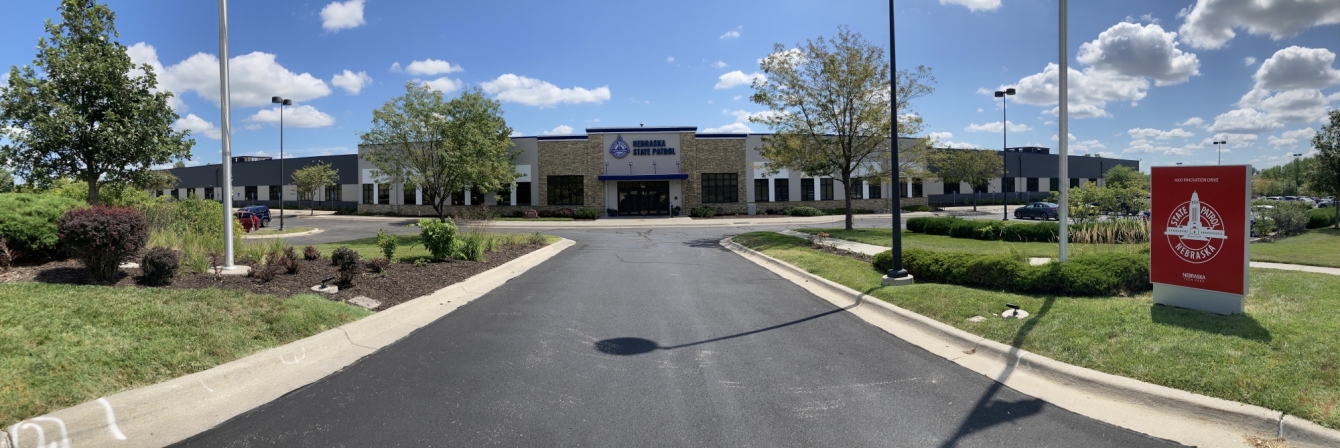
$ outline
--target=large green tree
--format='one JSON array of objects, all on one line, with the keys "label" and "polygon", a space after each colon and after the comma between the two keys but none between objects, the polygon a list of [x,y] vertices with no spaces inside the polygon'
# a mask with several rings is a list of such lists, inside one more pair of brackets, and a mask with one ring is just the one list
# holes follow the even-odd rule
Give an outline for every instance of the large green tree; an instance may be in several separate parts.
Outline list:
[{"label": "large green tree", "polygon": [[[948,150],[937,153],[931,160],[932,166],[938,178],[947,184],[967,183],[977,189],[983,189],[991,180],[1000,178],[1003,171],[1003,161],[997,152],[981,150]],[[974,212],[978,201],[974,200]]]},{"label": "large green tree", "polygon": [[37,55],[31,66],[11,67],[8,85],[0,89],[0,135],[8,138],[10,142],[0,148],[0,159],[7,159],[26,183],[41,187],[59,179],[73,177],[87,185],[89,204],[99,204],[99,188],[110,183],[140,185],[150,183],[151,167],[190,157],[190,148],[194,143],[185,131],[175,131],[170,127],[179,116],[168,106],[170,92],[155,92],[157,84],[152,68],[146,64],[135,67],[126,52],[126,48],[115,40],[119,35],[113,25],[115,14],[106,6],[91,0],[63,0],[60,7],[61,23],[47,21],[45,27],[50,37],[39,39]]},{"label": "large green tree", "polygon": [[[770,170],[788,169],[816,176],[828,176],[838,179],[843,184],[846,209],[845,228],[852,229],[851,195],[846,190],[855,178],[890,178],[889,145],[893,139],[891,97],[895,97],[899,108],[899,135],[915,135],[921,132],[922,120],[911,110],[910,101],[933,92],[934,79],[929,68],[922,66],[913,71],[902,70],[897,73],[896,89],[890,89],[890,66],[883,49],[864,40],[861,35],[842,27],[834,38],[819,37],[789,50],[781,44],[775,44],[774,53],[759,62],[766,77],[753,80],[751,101],[768,108],[769,112],[753,116],[750,121],[768,126],[775,134],[765,138],[759,152],[767,159]],[[923,139],[898,160],[898,171],[903,174],[920,173],[926,164],[923,156],[930,148]]]},{"label": "large green tree", "polygon": [[419,186],[442,222],[446,219],[446,205],[452,192],[470,188],[480,191],[497,191],[515,181],[518,176],[514,162],[515,154],[510,137],[512,131],[503,118],[500,103],[486,98],[480,89],[470,89],[447,101],[442,92],[409,81],[406,85],[406,94],[386,102],[383,107],[373,111],[373,129],[361,135],[362,156],[377,168],[379,181]]},{"label": "large green tree", "polygon": [[14,178],[12,174],[8,169],[1,165],[0,166],[0,193],[8,193],[16,191],[16,186]]},{"label": "large green tree", "polygon": [[[1340,196],[1340,109],[1329,111],[1329,124],[1325,125],[1313,138],[1311,143],[1317,154],[1307,179],[1309,189],[1316,194],[1325,194],[1335,196]],[[1336,228],[1340,228],[1340,207],[1336,207],[1333,202],[1332,208],[1335,210]]]},{"label": "large green tree", "polygon": [[[338,182],[338,170],[323,162],[317,162],[294,171],[293,176],[293,181],[300,199],[304,196],[309,196],[309,203],[313,202],[316,198],[310,196],[320,189],[334,185]],[[314,203],[310,214],[314,215]]]}]

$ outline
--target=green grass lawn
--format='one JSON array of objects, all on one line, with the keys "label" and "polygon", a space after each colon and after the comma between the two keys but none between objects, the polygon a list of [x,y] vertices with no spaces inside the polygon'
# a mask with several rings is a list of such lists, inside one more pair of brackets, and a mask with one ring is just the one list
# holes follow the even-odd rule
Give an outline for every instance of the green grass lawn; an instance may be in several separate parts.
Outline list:
[{"label": "green grass lawn", "polygon": [[1340,267],[1340,230],[1327,228],[1310,230],[1305,234],[1281,239],[1274,242],[1259,242],[1251,244],[1251,260],[1256,261],[1285,263],[1331,267]]},{"label": "green grass lawn", "polygon": [[[359,253],[361,259],[380,258],[384,257],[380,248],[376,243],[376,237],[370,237],[340,242],[313,245],[321,252],[323,258],[329,258],[331,252],[340,247],[348,247]],[[424,246],[420,235],[415,234],[411,235],[396,235],[399,244],[397,249],[396,256],[398,262],[412,262],[420,258],[431,257],[430,253]],[[529,235],[527,234],[513,233],[490,233],[493,237],[520,239]],[[548,235],[544,235],[547,244],[551,244],[560,240],[560,238]],[[459,232],[458,237],[463,236],[466,232]],[[296,251],[301,255],[301,247]]]},{"label": "green grass lawn", "polygon": [[197,290],[173,290],[150,288],[57,285],[38,283],[0,284],[0,427],[7,427],[19,421],[101,397],[197,372],[314,334],[372,314],[365,310],[312,295],[301,295],[286,299],[213,289]]},{"label": "green grass lawn", "polygon": [[[919,284],[901,287],[882,287],[881,274],[862,261],[809,249],[805,240],[769,232],[755,232],[734,237],[737,242],[821,276],[969,332],[1071,364],[1201,394],[1258,405],[1314,421],[1330,428],[1340,428],[1340,354],[1334,341],[1340,327],[1340,276],[1252,268],[1245,315],[1221,316],[1211,313],[1153,305],[1149,293],[1133,297],[1089,298],[1024,296],[943,284]],[[991,318],[977,324],[966,320],[972,316],[998,316],[1007,302],[1019,304],[1034,315],[1022,321]]]}]

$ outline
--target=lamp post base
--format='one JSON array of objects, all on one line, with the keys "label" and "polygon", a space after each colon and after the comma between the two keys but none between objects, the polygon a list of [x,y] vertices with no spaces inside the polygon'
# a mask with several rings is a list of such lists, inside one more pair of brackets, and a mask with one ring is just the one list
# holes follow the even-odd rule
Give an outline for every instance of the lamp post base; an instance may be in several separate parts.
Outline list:
[{"label": "lamp post base", "polygon": [[885,274],[882,278],[882,286],[901,286],[912,285],[914,282],[914,277],[910,274],[906,276],[899,278],[892,278]]}]

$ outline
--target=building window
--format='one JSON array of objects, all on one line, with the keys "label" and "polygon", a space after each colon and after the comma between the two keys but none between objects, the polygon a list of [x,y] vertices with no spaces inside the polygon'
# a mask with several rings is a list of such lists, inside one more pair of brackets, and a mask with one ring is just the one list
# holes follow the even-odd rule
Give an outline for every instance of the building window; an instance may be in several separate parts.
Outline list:
[{"label": "building window", "polygon": [[[337,202],[343,201],[342,196],[342,190],[341,186],[337,185],[333,185],[331,186],[325,187],[325,193],[326,201]],[[371,194],[365,189],[365,197]]]},{"label": "building window", "polygon": [[739,202],[738,186],[738,180],[737,173],[703,173],[701,176],[701,194],[703,203],[730,203]]},{"label": "building window", "polygon": [[451,205],[465,205],[465,190],[462,189],[451,193],[450,202]]},{"label": "building window", "polygon": [[269,186],[269,200],[276,201],[283,200],[281,199],[282,191],[282,186]]},{"label": "building window", "polygon": [[857,179],[852,179],[850,188],[848,190],[848,194],[851,199],[862,199],[863,195],[862,190],[863,180]]},{"label": "building window", "polygon": [[378,184],[377,191],[378,204],[391,204],[391,191],[390,184],[384,183],[382,184]]},{"label": "building window", "polygon": [[205,199],[210,200],[214,200],[215,198],[215,188],[213,187],[209,187],[204,190]]},{"label": "building window", "polygon": [[531,182],[518,182],[516,185],[516,201],[517,205],[533,205],[531,195]]},{"label": "building window", "polygon": [[173,189],[169,191],[173,199],[180,199],[180,196],[179,189]]},{"label": "building window", "polygon": [[187,191],[187,198],[197,198],[196,189],[194,188],[188,188]]},{"label": "building window", "polygon": [[959,182],[946,182],[944,185],[944,194],[959,194],[961,185]]},{"label": "building window", "polygon": [[767,179],[754,179],[754,202],[768,202],[768,194],[769,188]]},{"label": "building window", "polygon": [[830,201],[834,199],[833,182],[833,178],[822,178],[820,181],[820,200]]},{"label": "building window", "polygon": [[915,178],[914,177],[912,187],[912,197],[924,197],[924,184],[922,180],[923,179]]},{"label": "building window", "polygon": [[363,184],[362,187],[363,187],[362,202],[364,204],[373,204],[374,196],[374,188],[373,184]]},{"label": "building window", "polygon": [[412,205],[416,204],[416,189],[413,185],[405,184],[403,190],[403,205]]},{"label": "building window", "polygon": [[258,199],[258,186],[248,186],[244,188],[244,195],[245,193],[244,199],[253,201]]},{"label": "building window", "polygon": [[789,179],[776,179],[773,181],[774,185],[774,199],[778,202],[783,202],[790,201],[789,196]]},{"label": "building window", "polygon": [[1055,191],[1060,192],[1060,178],[1050,178],[1050,187],[1049,191]]},{"label": "building window", "polygon": [[1006,178],[1002,180],[1002,192],[1007,193],[1014,193],[1016,188],[1015,182],[1015,178]]},{"label": "building window", "polygon": [[815,187],[813,178],[801,178],[801,201],[815,201]]},{"label": "building window", "polygon": [[500,190],[495,193],[495,205],[510,205],[511,191],[511,184],[505,186]]},{"label": "building window", "polygon": [[583,176],[579,175],[552,175],[547,177],[547,199],[548,205],[584,205],[584,191]]},{"label": "building window", "polygon": [[1026,178],[1026,192],[1039,192],[1039,178]]},{"label": "building window", "polygon": [[485,201],[485,193],[481,189],[475,188],[470,188],[470,205],[484,205]]},{"label": "building window", "polygon": [[1080,179],[1078,178],[1070,178],[1070,188],[1079,188],[1080,186]]},{"label": "building window", "polygon": [[869,199],[882,199],[882,185],[871,183],[868,189],[869,193]]}]

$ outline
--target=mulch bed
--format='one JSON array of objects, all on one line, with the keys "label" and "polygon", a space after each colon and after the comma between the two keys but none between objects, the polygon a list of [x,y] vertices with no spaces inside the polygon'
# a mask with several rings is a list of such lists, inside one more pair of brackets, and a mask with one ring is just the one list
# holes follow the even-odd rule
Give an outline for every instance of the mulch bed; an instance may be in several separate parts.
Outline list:
[{"label": "mulch bed", "polygon": [[[494,252],[486,253],[486,261],[478,262],[455,260],[447,262],[433,262],[420,267],[409,263],[392,263],[384,275],[368,271],[355,278],[352,285],[341,285],[337,294],[322,294],[309,290],[312,286],[320,284],[323,280],[337,275],[337,269],[328,260],[298,261],[301,266],[298,274],[279,274],[267,283],[256,278],[238,275],[216,278],[213,273],[180,275],[164,288],[175,289],[218,288],[287,297],[299,294],[319,294],[333,300],[346,301],[358,296],[365,296],[383,303],[375,310],[382,310],[431,293],[493,268],[543,247],[543,245],[520,245],[516,246],[501,246]],[[96,283],[90,279],[80,263],[74,260],[63,260],[32,266],[19,266],[0,274],[0,283],[33,281],[46,283],[117,286],[147,288],[140,280],[141,270],[137,268],[121,269],[121,277],[115,283]]]}]

